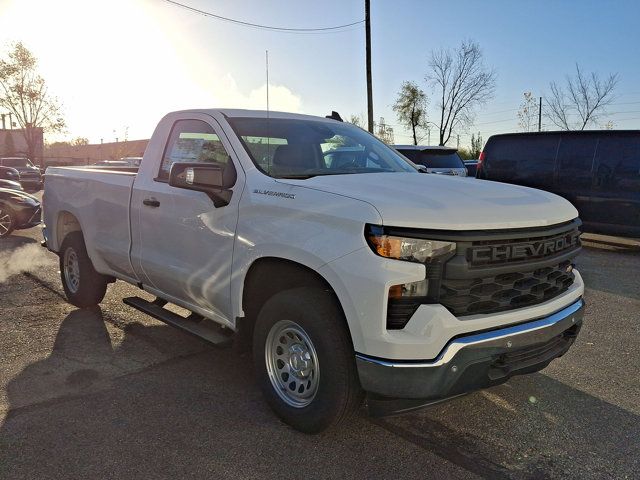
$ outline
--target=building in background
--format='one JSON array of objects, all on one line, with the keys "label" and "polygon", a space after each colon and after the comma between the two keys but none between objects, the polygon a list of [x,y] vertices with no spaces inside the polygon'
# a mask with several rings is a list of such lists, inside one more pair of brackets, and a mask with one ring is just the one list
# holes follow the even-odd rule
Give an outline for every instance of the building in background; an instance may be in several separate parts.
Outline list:
[{"label": "building in background", "polygon": [[46,146],[44,153],[44,166],[67,165],[90,165],[103,160],[117,160],[124,157],[142,157],[149,140],[131,140],[127,141],[95,144],[79,145],[61,144]]},{"label": "building in background", "polygon": [[[15,156],[28,156],[28,147],[25,137],[25,133],[23,129],[0,129],[0,156],[4,157]],[[42,128],[35,128],[32,133],[36,138],[34,154],[34,158],[30,158],[34,164],[40,164],[43,154],[43,132]]]}]

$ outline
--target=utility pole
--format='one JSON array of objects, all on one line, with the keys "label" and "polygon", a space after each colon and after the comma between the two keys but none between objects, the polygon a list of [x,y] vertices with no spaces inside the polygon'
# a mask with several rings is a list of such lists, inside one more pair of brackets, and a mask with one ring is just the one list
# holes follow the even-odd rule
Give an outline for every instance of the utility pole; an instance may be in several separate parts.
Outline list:
[{"label": "utility pole", "polygon": [[538,132],[542,131],[541,130],[541,126],[542,110],[542,97],[540,97],[539,100],[539,106],[538,125]]},{"label": "utility pole", "polygon": [[371,134],[374,132],[373,109],[372,86],[371,57],[371,36],[370,13],[370,0],[365,0],[365,22],[366,44],[366,67],[367,89],[368,119],[368,130]]},{"label": "utility pole", "polygon": [[3,131],[5,128],[6,130],[5,119],[6,114],[1,114],[2,127]]}]

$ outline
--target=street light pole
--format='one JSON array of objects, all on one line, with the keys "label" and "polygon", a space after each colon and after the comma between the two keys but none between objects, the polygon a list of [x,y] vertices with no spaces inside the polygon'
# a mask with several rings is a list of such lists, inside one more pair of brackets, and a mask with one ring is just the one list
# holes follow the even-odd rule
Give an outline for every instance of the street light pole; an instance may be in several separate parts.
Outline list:
[{"label": "street light pole", "polygon": [[539,103],[538,122],[538,132],[542,131],[541,130],[542,109],[542,97],[540,97],[539,99]]},{"label": "street light pole", "polygon": [[366,67],[367,89],[368,126],[368,131],[372,134],[374,129],[373,112],[372,83],[371,60],[371,36],[370,13],[370,0],[365,0],[365,22],[366,44]]}]

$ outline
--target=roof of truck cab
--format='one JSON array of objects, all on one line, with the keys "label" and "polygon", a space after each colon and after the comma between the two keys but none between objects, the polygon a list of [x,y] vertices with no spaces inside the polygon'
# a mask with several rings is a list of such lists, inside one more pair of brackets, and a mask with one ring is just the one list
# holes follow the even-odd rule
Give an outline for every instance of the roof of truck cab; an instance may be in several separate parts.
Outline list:
[{"label": "roof of truck cab", "polygon": [[229,118],[239,118],[243,117],[260,118],[289,119],[311,120],[320,121],[335,122],[336,120],[331,119],[321,116],[317,116],[287,112],[259,110],[231,109],[189,109],[173,112],[171,113],[198,113],[211,115],[215,113],[220,113]]}]

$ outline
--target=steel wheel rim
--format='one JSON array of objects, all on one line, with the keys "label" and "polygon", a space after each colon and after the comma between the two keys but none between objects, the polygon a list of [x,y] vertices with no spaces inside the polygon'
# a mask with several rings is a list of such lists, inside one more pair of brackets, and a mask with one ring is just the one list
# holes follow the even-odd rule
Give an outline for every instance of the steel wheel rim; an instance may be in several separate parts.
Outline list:
[{"label": "steel wheel rim", "polygon": [[294,322],[287,320],[279,320],[271,329],[267,337],[265,347],[265,361],[269,378],[274,389],[280,398],[289,405],[296,408],[302,408],[308,406],[314,399],[318,389],[320,375],[318,357],[314,346],[310,338],[301,326]]},{"label": "steel wheel rim", "polygon": [[10,215],[6,210],[0,209],[0,236],[3,236],[7,234],[11,228],[12,220]]},{"label": "steel wheel rim", "polygon": [[73,293],[77,293],[80,283],[80,277],[78,257],[75,251],[71,248],[67,248],[64,254],[63,266],[65,282],[69,290]]}]

